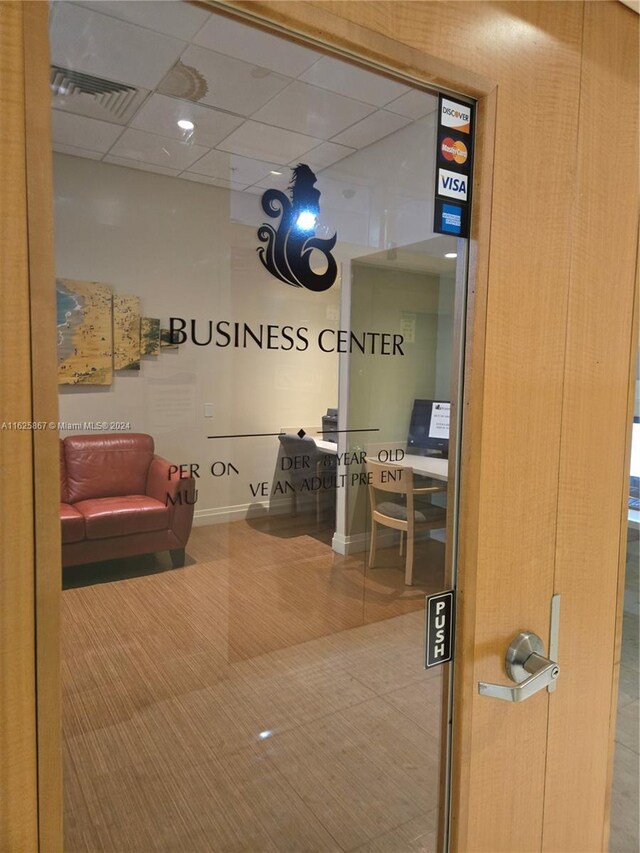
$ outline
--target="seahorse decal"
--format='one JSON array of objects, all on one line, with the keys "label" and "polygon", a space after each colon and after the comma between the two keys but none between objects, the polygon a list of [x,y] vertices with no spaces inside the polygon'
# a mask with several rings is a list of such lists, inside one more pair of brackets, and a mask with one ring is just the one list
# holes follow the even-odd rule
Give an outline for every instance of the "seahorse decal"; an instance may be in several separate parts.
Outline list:
[{"label": "seahorse decal", "polygon": [[[290,187],[290,198],[281,190],[267,189],[262,197],[262,210],[271,218],[281,217],[277,228],[265,222],[257,231],[258,240],[267,245],[256,248],[263,265],[273,276],[293,286],[306,288],[315,292],[325,291],[334,284],[337,273],[337,264],[331,252],[337,242],[337,233],[327,240],[314,236],[319,209],[320,191],[314,187],[317,177],[308,165],[300,164],[292,170],[293,178]],[[323,253],[327,263],[327,269],[321,273],[313,271],[310,266],[312,249]]]}]

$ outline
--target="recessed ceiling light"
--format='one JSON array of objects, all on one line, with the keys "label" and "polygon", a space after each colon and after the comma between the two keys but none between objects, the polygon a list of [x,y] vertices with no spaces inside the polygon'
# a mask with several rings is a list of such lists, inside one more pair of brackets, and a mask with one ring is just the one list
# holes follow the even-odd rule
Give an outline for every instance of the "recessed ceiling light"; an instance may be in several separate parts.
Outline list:
[{"label": "recessed ceiling light", "polygon": [[270,174],[275,176],[279,176],[283,174],[282,173],[281,171],[274,170],[270,170]]},{"label": "recessed ceiling light", "polygon": [[457,258],[457,253],[453,252],[452,252],[444,254],[446,255],[443,256],[448,259],[452,259]]},{"label": "recessed ceiling light", "polygon": [[177,124],[181,129],[186,131],[190,131],[194,130],[195,126],[193,122],[189,120],[185,119],[180,119],[182,120],[178,120]]}]

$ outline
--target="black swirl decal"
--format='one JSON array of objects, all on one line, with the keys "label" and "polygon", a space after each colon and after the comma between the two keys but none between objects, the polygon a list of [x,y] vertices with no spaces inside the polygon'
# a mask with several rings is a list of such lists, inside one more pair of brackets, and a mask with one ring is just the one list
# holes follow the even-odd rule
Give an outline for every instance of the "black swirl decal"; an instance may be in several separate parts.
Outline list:
[{"label": "black swirl decal", "polygon": [[[280,220],[276,228],[267,222],[261,225],[257,232],[258,239],[267,245],[258,247],[257,251],[262,264],[273,276],[293,286],[306,288],[312,291],[319,292],[327,290],[334,284],[337,273],[337,264],[331,252],[337,242],[337,233],[328,239],[316,237],[315,232],[319,209],[320,191],[314,187],[317,177],[307,164],[300,164],[292,170],[293,174],[289,198],[284,192],[274,189],[266,190],[262,197],[262,208],[269,217]],[[311,267],[311,256],[314,249],[323,254],[328,267],[322,272],[316,272]]]}]

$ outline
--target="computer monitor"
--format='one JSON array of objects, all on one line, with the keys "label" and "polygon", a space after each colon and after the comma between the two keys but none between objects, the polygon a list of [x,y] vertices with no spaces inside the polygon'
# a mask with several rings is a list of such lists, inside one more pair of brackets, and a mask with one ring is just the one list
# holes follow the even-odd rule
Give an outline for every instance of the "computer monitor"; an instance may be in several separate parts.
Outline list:
[{"label": "computer monitor", "polygon": [[413,406],[407,442],[407,452],[423,455],[439,455],[447,458],[448,454],[450,421],[450,401],[415,399]]}]

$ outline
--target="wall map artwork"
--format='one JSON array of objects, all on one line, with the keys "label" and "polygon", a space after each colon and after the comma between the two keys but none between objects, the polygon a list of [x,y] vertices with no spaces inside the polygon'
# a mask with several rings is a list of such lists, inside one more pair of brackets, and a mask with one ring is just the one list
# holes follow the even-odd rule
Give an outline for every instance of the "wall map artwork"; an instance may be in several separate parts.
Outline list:
[{"label": "wall map artwork", "polygon": [[144,356],[155,356],[159,355],[160,349],[160,320],[146,317],[141,318],[141,354]]},{"label": "wall map artwork", "polygon": [[59,385],[111,385],[113,370],[112,306],[112,290],[108,285],[68,279],[57,279],[57,335]]},{"label": "wall map artwork", "polygon": [[140,330],[140,297],[114,295],[113,304],[114,352],[114,370],[140,370],[141,345]]},{"label": "wall map artwork", "polygon": [[[58,378],[58,385],[112,385],[114,370],[140,371],[142,356],[157,356],[168,343],[161,341],[161,320],[140,316],[140,299],[136,296],[114,294],[111,286],[96,282],[57,278],[56,283]],[[177,344],[170,344],[171,348],[178,349]]]}]

